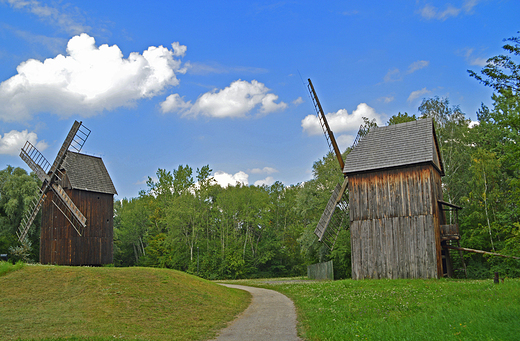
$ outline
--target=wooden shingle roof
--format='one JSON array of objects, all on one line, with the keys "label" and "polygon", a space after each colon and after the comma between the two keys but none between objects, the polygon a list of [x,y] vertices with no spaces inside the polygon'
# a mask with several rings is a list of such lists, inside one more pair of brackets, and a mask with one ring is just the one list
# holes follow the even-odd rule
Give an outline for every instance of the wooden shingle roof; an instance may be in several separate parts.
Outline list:
[{"label": "wooden shingle roof", "polygon": [[388,168],[408,166],[427,163],[432,163],[444,176],[444,170],[435,132],[433,121],[430,117],[410,122],[382,127],[372,128],[366,136],[361,139],[357,145],[347,156],[345,162],[344,173],[348,174]]},{"label": "wooden shingle roof", "polygon": [[73,189],[110,194],[117,194],[115,187],[101,158],[68,151],[63,165],[70,184]]}]

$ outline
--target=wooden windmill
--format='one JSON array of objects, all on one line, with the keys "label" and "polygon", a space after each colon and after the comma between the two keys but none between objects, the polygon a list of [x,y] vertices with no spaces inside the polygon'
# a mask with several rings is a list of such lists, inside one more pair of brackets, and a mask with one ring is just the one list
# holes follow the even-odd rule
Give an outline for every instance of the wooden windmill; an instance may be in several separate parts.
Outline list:
[{"label": "wooden windmill", "polygon": [[113,195],[117,193],[103,163],[100,158],[79,153],[90,134],[90,130],[77,121],[75,121],[56,157],[52,166],[45,158],[28,140],[22,149],[20,156],[37,175],[42,182],[40,195],[22,221],[17,233],[19,241],[23,242],[38,212],[43,206],[40,244],[40,263],[45,264],[74,265],[98,265],[111,263],[113,259]]},{"label": "wooden windmill", "polygon": [[[343,184],[337,184],[315,230],[315,234],[329,249],[333,248],[344,219],[349,218],[352,274],[352,279],[381,278],[436,278],[445,276],[452,277],[455,271],[450,250],[458,251],[462,267],[461,272],[467,277],[465,262],[461,252],[470,252],[519,259],[519,257],[460,247],[460,234],[456,216],[461,207],[444,201],[441,178],[445,173],[433,120],[428,118],[384,127],[376,127],[367,131],[360,129],[350,152],[344,162],[338,148],[310,79],[308,87],[319,119],[331,150],[336,154],[345,179]],[[448,221],[446,215],[447,211],[455,211],[455,221]]]}]

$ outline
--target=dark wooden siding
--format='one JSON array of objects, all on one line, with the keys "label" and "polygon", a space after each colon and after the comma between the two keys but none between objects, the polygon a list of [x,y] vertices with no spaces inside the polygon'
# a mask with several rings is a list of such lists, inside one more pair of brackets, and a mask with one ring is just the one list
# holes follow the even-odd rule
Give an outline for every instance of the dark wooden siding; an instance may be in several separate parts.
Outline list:
[{"label": "dark wooden siding", "polygon": [[40,263],[45,264],[74,265],[97,265],[113,263],[113,195],[100,193],[66,189],[65,191],[87,219],[87,226],[81,231],[81,237],[64,216],[52,202],[54,193],[49,192],[44,204],[42,212],[41,242],[40,249]]},{"label": "dark wooden siding", "polygon": [[382,171],[353,174],[349,175],[350,218],[352,257],[352,279],[375,278],[432,278],[440,276],[442,272],[439,224],[439,210],[437,201],[442,193],[439,172],[430,164]]}]

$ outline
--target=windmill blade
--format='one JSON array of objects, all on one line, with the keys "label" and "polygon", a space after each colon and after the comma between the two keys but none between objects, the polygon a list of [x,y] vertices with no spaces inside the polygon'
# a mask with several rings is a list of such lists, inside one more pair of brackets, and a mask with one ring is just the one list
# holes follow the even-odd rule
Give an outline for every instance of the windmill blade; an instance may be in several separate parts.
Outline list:
[{"label": "windmill blade", "polygon": [[344,167],[344,162],[341,153],[337,144],[334,136],[329,126],[325,115],[320,102],[318,98],[312,83],[310,79],[308,79],[308,87],[315,110],[327,141],[330,150],[335,153],[339,163],[342,174]]},{"label": "windmill blade", "polygon": [[42,182],[50,182],[50,178],[47,174],[50,167],[50,163],[46,159],[28,140],[22,149],[21,148],[20,156],[26,163],[35,173]]},{"label": "windmill blade", "polygon": [[[60,198],[62,203],[66,208],[74,217],[80,224],[83,229],[86,225],[86,218],[72,201],[60,185],[53,183],[52,186],[53,192]],[[80,234],[78,226],[70,220],[62,209],[60,210],[69,220],[74,227]]]},{"label": "windmill blade", "polygon": [[343,221],[348,214],[348,199],[345,193],[348,186],[348,177],[346,177],[342,185],[338,183],[333,192],[321,217],[314,232],[320,242],[322,242],[331,250],[332,250],[341,228]]},{"label": "windmill blade", "polygon": [[33,204],[28,214],[25,215],[20,224],[19,229],[17,233],[18,239],[21,243],[25,239],[30,227],[37,215],[45,199],[46,195],[43,191],[37,200]]},{"label": "windmill blade", "polygon": [[90,135],[90,130],[81,124],[82,122],[75,121],[64,142],[60,149],[56,158],[50,169],[51,174],[50,177],[52,181],[54,181],[56,174],[59,170],[65,158],[66,154],[68,150],[71,146],[78,152],[80,151],[89,135]]}]

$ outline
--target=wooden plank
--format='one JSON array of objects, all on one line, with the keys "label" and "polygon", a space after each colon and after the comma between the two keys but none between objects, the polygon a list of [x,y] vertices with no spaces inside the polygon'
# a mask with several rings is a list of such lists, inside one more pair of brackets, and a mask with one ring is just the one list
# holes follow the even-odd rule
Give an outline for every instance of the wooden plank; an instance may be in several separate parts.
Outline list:
[{"label": "wooden plank", "polygon": [[427,247],[428,251],[427,256],[427,266],[426,266],[429,271],[429,278],[437,278],[436,250],[435,239],[435,234],[433,222],[433,215],[427,215],[425,218],[426,222],[425,233],[425,240]]},{"label": "wooden plank", "polygon": [[400,278],[400,265],[401,257],[399,245],[399,217],[393,217],[392,219],[391,217],[392,225],[392,232],[393,248],[393,252],[392,252],[394,256],[392,260],[393,278]]},{"label": "wooden plank", "polygon": [[370,225],[368,220],[363,220],[362,223],[362,235],[361,239],[362,243],[362,253],[363,251],[362,260],[362,278],[369,278],[369,273],[370,251],[371,253],[370,246]]},{"label": "wooden plank", "polygon": [[371,277],[371,278],[378,279],[378,275],[380,270],[380,259],[379,254],[380,256],[380,251],[378,247],[379,243],[379,239],[380,237],[378,231],[378,220],[376,219],[371,219],[372,241],[371,245],[372,253]]},{"label": "wooden plank", "polygon": [[416,245],[417,253],[419,256],[417,260],[417,274],[418,278],[426,278],[425,275],[426,268],[424,262],[425,255],[424,240],[424,215],[419,215],[417,218],[417,233],[416,231],[417,239],[417,243]]},{"label": "wooden plank", "polygon": [[378,232],[379,236],[378,241],[379,248],[378,249],[378,255],[379,263],[378,278],[387,278],[386,272],[386,238],[383,219],[379,219],[377,220],[378,228]]},{"label": "wooden plank", "polygon": [[[358,279],[358,264],[359,260],[358,249],[359,251],[358,244],[359,240],[358,233],[358,221],[351,221],[350,224],[350,232],[351,254],[351,265],[352,279]],[[352,207],[352,205],[349,206]]]},{"label": "wooden plank", "polygon": [[412,226],[414,243],[413,248],[413,255],[412,259],[414,271],[414,278],[422,278],[422,262],[423,250],[421,250],[420,245],[422,232],[421,230],[422,228],[420,216],[415,216],[411,217],[411,222]]}]

